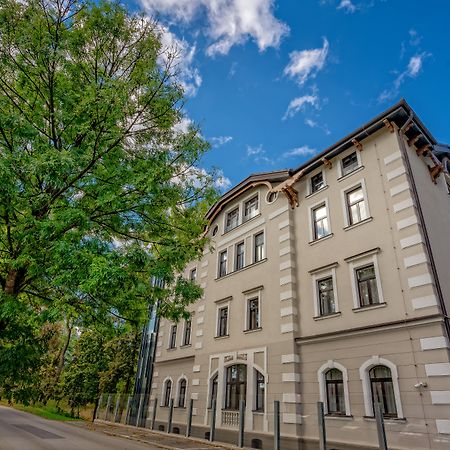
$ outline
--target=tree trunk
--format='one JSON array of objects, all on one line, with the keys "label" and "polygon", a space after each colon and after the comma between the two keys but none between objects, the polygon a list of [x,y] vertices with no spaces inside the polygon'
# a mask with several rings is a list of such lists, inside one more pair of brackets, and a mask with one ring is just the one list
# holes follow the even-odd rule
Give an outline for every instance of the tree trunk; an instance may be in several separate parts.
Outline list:
[{"label": "tree trunk", "polygon": [[67,337],[63,347],[60,352],[59,357],[58,365],[57,367],[55,379],[55,385],[58,383],[63,369],[64,367],[65,359],[65,355],[69,346],[72,332],[73,328],[73,325],[69,325],[69,321],[68,320],[66,324],[67,330]]}]

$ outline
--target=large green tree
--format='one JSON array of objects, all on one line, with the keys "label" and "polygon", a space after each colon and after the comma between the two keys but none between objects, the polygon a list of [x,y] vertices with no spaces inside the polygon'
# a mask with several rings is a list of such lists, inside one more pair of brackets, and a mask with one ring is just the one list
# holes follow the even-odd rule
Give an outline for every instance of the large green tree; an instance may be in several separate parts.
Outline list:
[{"label": "large green tree", "polygon": [[[204,248],[204,213],[216,194],[212,185],[212,175],[198,168],[198,160],[209,147],[195,127],[183,132],[177,125],[182,120],[183,92],[176,78],[177,52],[162,48],[158,24],[148,18],[130,14],[119,3],[102,1],[90,3],[79,0],[0,0],[0,366],[13,355],[22,327],[25,340],[33,337],[28,328],[34,326],[37,344],[42,324],[60,319],[67,308],[75,311],[82,321],[107,321],[111,315],[137,322],[145,317],[148,305],[156,295],[162,298],[161,313],[176,318],[184,313],[184,307],[202,294],[198,287],[176,276],[189,261],[199,256]],[[156,293],[149,282],[152,276],[165,279],[165,287]],[[34,361],[40,356],[37,350],[28,356]]]}]

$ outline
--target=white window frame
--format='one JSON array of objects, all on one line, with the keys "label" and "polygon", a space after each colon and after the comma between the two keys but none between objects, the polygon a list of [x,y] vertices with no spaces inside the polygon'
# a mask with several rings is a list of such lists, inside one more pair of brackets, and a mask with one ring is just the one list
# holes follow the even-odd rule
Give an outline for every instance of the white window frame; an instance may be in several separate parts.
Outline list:
[{"label": "white window frame", "polygon": [[378,356],[373,356],[371,358],[362,364],[359,370],[360,378],[362,382],[365,411],[366,416],[373,417],[374,413],[372,402],[372,396],[369,372],[371,368],[380,365],[388,367],[391,372],[395,402],[397,411],[397,418],[402,419],[404,418],[400,394],[398,379],[398,373],[396,365],[388,360]]},{"label": "white window frame", "polygon": [[180,407],[185,408],[186,408],[186,403],[188,396],[188,386],[189,384],[187,376],[183,373],[178,379],[176,385],[176,396],[174,400],[175,405],[173,406],[180,408],[179,404],[180,390],[180,384],[182,380],[186,380],[186,390],[185,394],[184,405]]},{"label": "white window frame", "polygon": [[[245,301],[245,312],[244,316],[245,318],[244,327],[244,331],[254,331],[262,328],[262,323],[261,298],[262,288],[259,288],[252,291],[246,293],[244,297]],[[248,312],[249,308],[248,303],[250,299],[252,299],[257,298],[258,300],[259,326],[253,329],[249,329],[249,317]]]},{"label": "white window frame", "polygon": [[[242,218],[241,223],[247,222],[253,218],[260,214],[260,205],[261,207],[260,198],[260,194],[258,190],[256,193],[254,192],[250,195],[246,196],[242,201],[241,212],[242,210]],[[246,202],[256,197],[258,201],[258,206],[257,210],[253,216],[247,218],[245,215],[245,206]]]},{"label": "white window frame", "polygon": [[[177,348],[178,327],[178,324],[176,323],[171,323],[169,331],[168,342],[167,349],[171,350]],[[173,327],[176,327],[175,344],[172,348],[171,346],[172,334]]]},{"label": "white window frame", "polygon": [[[341,178],[349,176],[355,172],[357,170],[362,167],[361,152],[360,150],[352,148],[352,151],[349,151],[340,157],[338,166],[339,176],[338,178]],[[356,151],[358,165],[359,166],[352,171],[344,175],[343,173],[342,160],[349,156]]]},{"label": "white window frame", "polygon": [[319,390],[320,400],[324,406],[324,410],[325,414],[328,414],[328,403],[327,399],[326,386],[325,375],[328,370],[332,369],[336,369],[340,370],[343,376],[344,399],[345,409],[345,416],[351,416],[351,412],[349,396],[348,381],[348,373],[346,368],[341,364],[333,360],[329,360],[325,363],[318,369],[317,374],[319,385]]},{"label": "white window frame", "polygon": [[[357,226],[362,223],[363,223],[372,217],[370,212],[370,208],[365,181],[364,177],[358,181],[348,186],[341,190],[341,198],[344,220],[345,226],[344,228]],[[359,222],[352,224],[350,222],[349,212],[347,202],[347,193],[359,187],[361,186],[363,193],[364,200],[367,213],[367,217]]]},{"label": "white window frame", "polygon": [[[183,331],[181,336],[181,340],[180,347],[192,345],[192,337],[193,325],[192,314],[191,317],[189,319],[185,319],[184,322]],[[189,343],[187,344],[184,343],[185,334],[186,330],[187,322],[190,321],[191,323],[191,327]]]},{"label": "white window frame", "polygon": [[[326,178],[325,171],[321,169],[311,175],[310,176],[308,180],[308,191],[307,189],[308,195],[312,195],[317,193],[321,191],[327,187],[328,186]],[[312,178],[313,178],[321,173],[322,173],[323,183],[324,181],[324,186],[316,191],[312,191]]]},{"label": "white window frame", "polygon": [[[245,238],[244,240],[237,242],[234,246],[234,253],[233,257],[234,261],[234,268],[233,266],[234,271],[238,271],[244,269],[246,266],[246,243]],[[244,245],[243,246],[244,251],[243,254],[243,263],[242,267],[238,268],[237,265],[237,249],[240,244]]]},{"label": "white window frame", "polygon": [[[223,222],[223,227],[224,233],[230,232],[231,231],[238,227],[242,222],[242,210],[240,202],[239,204],[235,204],[231,207],[224,211]],[[232,212],[237,209],[238,211],[237,225],[235,227],[228,229],[227,226],[227,220],[228,214]]]},{"label": "white window frame", "polygon": [[[173,391],[174,385],[172,377],[168,376],[163,380],[162,387],[161,398],[160,402],[160,406],[163,407],[168,407],[170,404],[170,399],[173,399]],[[165,405],[165,399],[166,385],[169,380],[171,383],[171,393],[169,399],[169,404],[167,405]]]},{"label": "white window frame", "polygon": [[[231,308],[230,310],[231,299],[226,300],[220,301],[216,303],[216,318],[215,333],[215,337],[219,338],[224,337],[226,337],[230,335],[230,314]],[[228,309],[227,318],[226,330],[226,334],[224,335],[219,335],[219,310],[225,307],[229,308]]]},{"label": "white window frame", "polygon": [[[229,250],[227,247],[223,249],[219,251],[218,250],[217,267],[217,278],[222,278],[230,273],[229,268]],[[227,259],[225,265],[226,272],[225,275],[221,275],[220,272],[221,254],[223,253],[226,252],[227,254]]]},{"label": "white window frame", "polygon": [[337,264],[332,267],[317,271],[312,274],[313,291],[314,307],[314,313],[315,317],[328,317],[325,315],[320,315],[319,299],[317,281],[327,278],[332,277],[333,285],[333,292],[335,303],[336,309],[335,314],[340,312],[339,305],[337,286],[336,268]]},{"label": "white window frame", "polygon": [[[319,241],[317,240],[323,239],[331,235],[332,235],[332,230],[329,205],[328,201],[328,197],[325,198],[309,206],[308,205],[309,223],[309,232],[310,242]],[[314,210],[324,204],[325,205],[327,216],[329,228],[329,234],[320,238],[315,238],[314,227],[314,218],[313,214]]]},{"label": "white window frame", "polygon": [[[265,260],[267,256],[266,255],[266,250],[267,244],[266,240],[267,234],[264,228],[252,234],[252,262],[253,264]],[[263,245],[262,258],[258,261],[256,261],[256,251],[255,240],[257,235],[261,234],[262,233],[264,238]]]},{"label": "white window frame", "polygon": [[[367,308],[381,304],[385,303],[382,287],[377,255],[379,250],[378,248],[370,252],[356,256],[350,259],[346,259],[349,266],[352,291],[353,297],[354,309]],[[375,304],[365,307],[361,307],[359,299],[359,295],[357,287],[356,270],[373,263],[376,278],[376,282],[378,293],[379,302]]]}]

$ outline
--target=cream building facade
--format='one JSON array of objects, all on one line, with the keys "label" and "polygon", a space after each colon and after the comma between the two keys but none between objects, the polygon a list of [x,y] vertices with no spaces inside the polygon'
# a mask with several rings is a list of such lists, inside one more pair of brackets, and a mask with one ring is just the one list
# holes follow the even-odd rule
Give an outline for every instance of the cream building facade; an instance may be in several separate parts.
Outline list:
[{"label": "cream building facade", "polygon": [[173,426],[184,434],[188,399],[194,399],[193,434],[204,438],[209,430],[212,399],[217,399],[216,440],[236,443],[239,399],[245,399],[246,447],[273,449],[273,402],[280,400],[282,449],[318,449],[317,401],[324,401],[329,449],[360,449],[377,447],[373,400],[382,402],[389,449],[450,449],[450,368],[448,312],[450,308],[450,199],[446,157],[432,152],[436,141],[404,100],[297,169],[252,175],[224,195],[208,213],[211,246],[200,261],[192,261],[184,276],[195,280],[204,290],[203,298],[191,307],[191,320],[176,324],[166,320],[160,322],[151,396],[157,399],[156,429],[166,427],[169,399],[174,398]]}]

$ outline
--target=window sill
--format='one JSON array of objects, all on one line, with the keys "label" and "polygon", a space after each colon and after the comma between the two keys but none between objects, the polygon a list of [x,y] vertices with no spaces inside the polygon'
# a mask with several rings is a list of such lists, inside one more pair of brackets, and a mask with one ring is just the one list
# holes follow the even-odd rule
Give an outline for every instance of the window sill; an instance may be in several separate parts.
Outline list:
[{"label": "window sill", "polygon": [[228,333],[227,335],[215,336],[214,337],[215,340],[219,340],[229,338],[230,336]]},{"label": "window sill", "polygon": [[334,234],[332,233],[329,234],[321,238],[317,239],[314,240],[309,242],[309,245],[314,245],[318,243],[328,239],[334,236]]},{"label": "window sill", "polygon": [[225,230],[224,231],[221,236],[224,236],[229,233],[250,222],[254,219],[261,216],[261,212],[256,213],[253,217],[249,218],[244,221],[240,222],[239,224],[232,228]]},{"label": "window sill", "polygon": [[353,415],[338,414],[334,414],[330,413],[332,414],[325,414],[325,419],[338,420],[353,420]]},{"label": "window sill", "polygon": [[305,199],[308,199],[315,196],[316,195],[326,190],[330,186],[326,185],[324,186],[318,190],[311,193],[305,196]]},{"label": "window sill", "polygon": [[192,346],[192,344],[185,344],[179,347],[181,348],[179,349],[188,348]]},{"label": "window sill", "polygon": [[265,258],[257,262],[252,263],[246,266],[241,269],[230,272],[222,276],[216,278],[215,281],[218,281],[233,275],[237,273],[239,273],[245,270],[255,266],[263,263],[267,261],[267,258]]},{"label": "window sill", "polygon": [[347,231],[359,226],[367,223],[372,221],[373,219],[373,217],[369,217],[365,219],[351,225],[349,225],[343,228],[344,231]]},{"label": "window sill", "polygon": [[366,306],[361,306],[357,308],[353,308],[352,311],[354,312],[358,312],[375,309],[382,308],[387,306],[387,303],[385,302],[380,302],[380,303],[368,305]]},{"label": "window sill", "polygon": [[244,330],[242,331],[246,334],[257,332],[262,330],[262,327],[256,327],[258,328]]},{"label": "window sill", "polygon": [[252,410],[252,413],[255,414],[260,415],[264,415],[264,410]]},{"label": "window sill", "polygon": [[187,409],[186,408],[185,406],[174,406],[174,409],[183,410]]},{"label": "window sill", "polygon": [[170,347],[166,349],[168,351],[172,351],[177,349],[177,347]]},{"label": "window sill", "polygon": [[337,312],[324,315],[318,316],[313,317],[314,320],[319,321],[317,320],[322,320],[331,318],[336,317],[341,315],[341,312],[339,311]]},{"label": "window sill", "polygon": [[361,171],[366,167],[362,165],[360,166],[359,166],[352,171],[338,178],[337,179],[338,182],[342,181],[348,178],[354,174]]},{"label": "window sill", "polygon": [[[404,418],[384,417],[384,422],[387,423],[393,423],[391,424],[398,423],[406,423],[408,419]],[[363,419],[371,422],[375,422],[376,420],[377,419],[373,416],[363,416]]]}]

